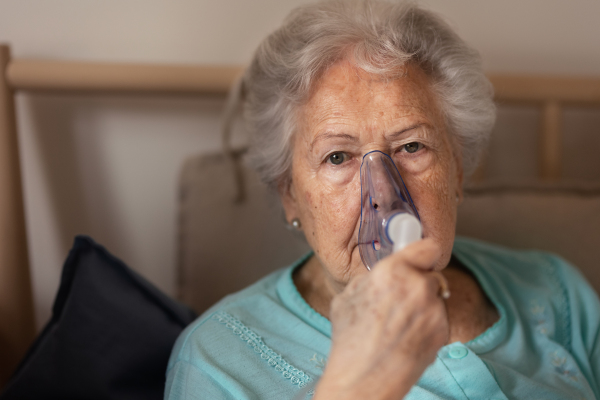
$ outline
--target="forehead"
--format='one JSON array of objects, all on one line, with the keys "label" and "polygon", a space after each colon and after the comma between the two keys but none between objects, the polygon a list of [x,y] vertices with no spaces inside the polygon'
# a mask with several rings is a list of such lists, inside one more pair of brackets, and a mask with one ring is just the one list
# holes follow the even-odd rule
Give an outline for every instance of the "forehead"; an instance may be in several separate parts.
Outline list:
[{"label": "forehead", "polygon": [[383,76],[369,73],[353,66],[347,60],[335,64],[327,70],[315,84],[308,100],[300,110],[300,120],[305,129],[315,134],[330,123],[353,125],[357,128],[370,130],[374,128],[381,129],[383,125],[392,124],[401,119],[414,117],[428,119],[432,123],[440,118],[439,108],[430,86],[429,78],[422,69],[411,64],[407,64],[396,78],[387,78]]}]

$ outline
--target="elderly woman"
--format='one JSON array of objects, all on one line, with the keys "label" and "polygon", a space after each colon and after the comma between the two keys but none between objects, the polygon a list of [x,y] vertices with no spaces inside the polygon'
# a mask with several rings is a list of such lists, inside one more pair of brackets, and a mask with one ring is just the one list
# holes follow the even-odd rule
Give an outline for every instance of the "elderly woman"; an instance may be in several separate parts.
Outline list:
[{"label": "elderly woman", "polygon": [[[413,5],[366,1],[328,1],[301,7],[261,44],[244,79],[245,114],[253,139],[250,157],[265,182],[278,190],[288,222],[302,232],[313,251],[290,266],[221,301],[188,327],[176,344],[167,370],[167,399],[275,399],[298,398],[333,399],[600,399],[600,306],[596,294],[574,269],[555,256],[532,252],[515,252],[470,240],[455,238],[457,206],[461,201],[463,180],[473,169],[495,119],[492,91],[476,54],[436,16]],[[367,154],[379,155],[379,164],[392,160],[388,181],[397,194],[420,223],[423,238],[371,265],[359,231],[368,225],[366,207],[377,208],[372,197],[364,195],[369,183],[362,168]],[[376,253],[383,244],[378,240],[370,241]]]}]

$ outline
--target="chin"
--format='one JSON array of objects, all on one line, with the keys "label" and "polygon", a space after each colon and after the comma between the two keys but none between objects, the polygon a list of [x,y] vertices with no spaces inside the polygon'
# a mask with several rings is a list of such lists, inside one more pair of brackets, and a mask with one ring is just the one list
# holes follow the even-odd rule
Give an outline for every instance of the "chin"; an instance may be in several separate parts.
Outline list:
[{"label": "chin", "polygon": [[434,271],[441,271],[447,267],[451,259],[454,242],[455,235],[454,231],[450,232],[446,232],[439,234],[432,234],[426,231],[424,226],[423,238],[429,238],[433,240],[441,247],[442,251],[442,256],[434,266]]}]

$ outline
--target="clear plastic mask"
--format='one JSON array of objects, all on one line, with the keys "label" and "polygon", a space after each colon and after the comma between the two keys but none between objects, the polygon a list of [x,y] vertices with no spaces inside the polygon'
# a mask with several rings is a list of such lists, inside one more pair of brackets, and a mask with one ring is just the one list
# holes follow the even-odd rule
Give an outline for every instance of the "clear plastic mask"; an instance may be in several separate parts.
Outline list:
[{"label": "clear plastic mask", "polygon": [[377,262],[411,242],[421,238],[421,231],[420,218],[409,193],[393,160],[386,154],[380,151],[373,151],[366,154],[363,158],[360,171],[361,189],[361,218],[358,239],[359,251],[363,262],[367,269],[372,269]]}]

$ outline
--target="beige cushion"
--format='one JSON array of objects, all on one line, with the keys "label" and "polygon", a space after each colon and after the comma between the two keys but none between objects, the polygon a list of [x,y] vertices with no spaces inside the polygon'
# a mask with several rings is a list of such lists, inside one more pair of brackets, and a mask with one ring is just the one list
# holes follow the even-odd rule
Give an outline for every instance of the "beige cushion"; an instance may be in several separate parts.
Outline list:
[{"label": "beige cushion", "polygon": [[275,269],[288,265],[309,250],[303,238],[295,232],[286,229],[284,215],[277,198],[260,183],[255,174],[247,168],[242,168],[245,190],[245,202],[235,204],[236,186],[232,166],[222,155],[214,154],[194,157],[186,161],[180,180],[179,239],[179,298],[200,313],[227,294],[244,288]]},{"label": "beige cushion", "polygon": [[457,233],[514,248],[544,250],[558,254],[578,267],[600,293],[600,187],[585,185],[555,186],[539,185],[499,185],[490,184],[470,190],[459,210]]}]

